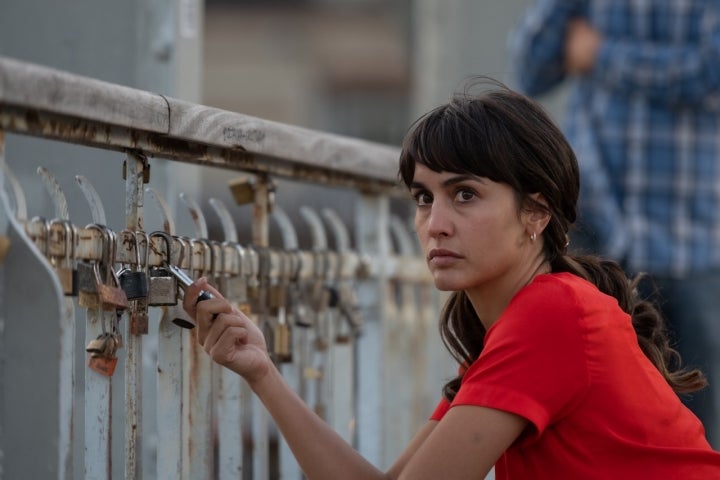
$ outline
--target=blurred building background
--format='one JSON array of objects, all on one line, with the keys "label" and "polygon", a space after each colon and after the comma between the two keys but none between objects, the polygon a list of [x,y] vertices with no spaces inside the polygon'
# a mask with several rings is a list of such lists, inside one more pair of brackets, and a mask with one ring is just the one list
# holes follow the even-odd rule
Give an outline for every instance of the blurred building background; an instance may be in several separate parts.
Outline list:
[{"label": "blurred building background", "polygon": [[[511,83],[506,54],[506,33],[530,0],[268,0],[63,0],[1,0],[0,5],[0,54],[112,82],[266,119],[399,146],[407,127],[418,115],[448,98],[468,76],[482,74]],[[79,225],[90,223],[89,209],[74,181],[75,174],[84,174],[102,194],[111,229],[123,229],[124,189],[118,159],[122,154],[13,135],[7,137],[6,160],[27,192],[29,214],[52,218],[53,206],[36,173],[37,166],[47,167],[65,188],[72,220]],[[212,196],[234,205],[226,182],[236,173],[152,160],[151,185],[165,194],[175,214],[179,235],[191,234],[191,218],[176,201],[178,192],[186,192],[204,206]],[[299,227],[298,202],[319,208],[331,203],[345,220],[352,217],[354,192],[279,181],[277,200]],[[379,466],[386,467],[404,445],[390,446],[380,452],[371,427],[361,427],[361,449]],[[159,219],[149,207],[145,213],[147,230],[160,228]],[[250,225],[250,212],[237,206],[238,225]],[[411,211],[408,202],[398,201],[393,208],[407,217]],[[211,233],[221,227],[212,214],[206,216]],[[250,227],[239,232],[241,243],[249,240]],[[301,229],[301,247],[308,247]],[[279,233],[271,231],[271,244]]]}]

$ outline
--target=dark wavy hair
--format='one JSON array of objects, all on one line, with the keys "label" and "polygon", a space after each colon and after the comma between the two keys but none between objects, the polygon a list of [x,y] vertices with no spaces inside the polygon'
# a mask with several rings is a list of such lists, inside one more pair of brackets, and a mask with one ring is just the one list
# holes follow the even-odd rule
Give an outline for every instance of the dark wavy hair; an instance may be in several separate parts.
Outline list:
[{"label": "dark wavy hair", "polygon": [[[469,173],[512,186],[521,209],[542,210],[549,214],[550,220],[543,233],[543,253],[553,272],[570,272],[595,284],[599,290],[616,298],[621,308],[631,316],[640,347],[677,393],[688,393],[703,388],[708,383],[701,371],[682,369],[679,354],[671,346],[662,316],[651,302],[639,297],[636,287],[640,277],[630,280],[618,263],[594,256],[568,253],[568,232],[576,217],[576,208],[579,192],[579,171],[575,154],[561,131],[539,104],[492,79],[481,77],[473,80],[464,91],[453,96],[450,102],[434,109],[415,122],[404,140],[400,157],[399,177],[408,188],[413,181],[415,165],[419,163],[436,172]],[[461,364],[470,365],[482,352],[486,331],[465,293],[459,290],[451,294],[441,313],[440,331],[443,341],[453,357]],[[451,401],[457,392],[462,378],[461,373],[444,386],[442,394]],[[539,192],[548,204],[544,206],[530,196]]]}]

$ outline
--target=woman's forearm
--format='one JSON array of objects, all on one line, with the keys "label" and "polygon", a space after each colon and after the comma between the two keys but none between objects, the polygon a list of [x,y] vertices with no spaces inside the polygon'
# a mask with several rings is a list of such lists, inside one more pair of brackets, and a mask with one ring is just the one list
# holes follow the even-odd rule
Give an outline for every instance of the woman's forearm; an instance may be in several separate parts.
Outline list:
[{"label": "woman's forearm", "polygon": [[314,413],[296,393],[287,384],[277,369],[272,369],[266,376],[250,385],[252,389],[262,402],[272,417],[292,451],[305,475],[311,480],[363,479],[386,479],[386,475],[367,461],[324,421]]}]

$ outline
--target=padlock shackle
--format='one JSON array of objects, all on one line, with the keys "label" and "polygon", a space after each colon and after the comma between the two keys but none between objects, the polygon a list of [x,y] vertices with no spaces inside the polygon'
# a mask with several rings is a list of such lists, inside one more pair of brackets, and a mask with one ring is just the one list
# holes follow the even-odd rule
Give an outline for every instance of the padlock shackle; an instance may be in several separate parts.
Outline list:
[{"label": "padlock shackle", "polygon": [[163,264],[167,263],[167,264],[171,263],[172,257],[172,247],[173,239],[171,235],[166,232],[162,231],[155,231],[149,234],[150,241],[149,245],[153,245],[152,239],[155,237],[160,237],[164,240],[165,244],[164,255],[159,252],[153,248],[154,252],[163,258]]},{"label": "padlock shackle", "polygon": [[77,234],[77,230],[73,223],[68,219],[63,219],[57,218],[51,220],[48,224],[48,235],[54,225],[61,225],[65,231],[64,260],[69,261],[75,260],[75,243]]}]

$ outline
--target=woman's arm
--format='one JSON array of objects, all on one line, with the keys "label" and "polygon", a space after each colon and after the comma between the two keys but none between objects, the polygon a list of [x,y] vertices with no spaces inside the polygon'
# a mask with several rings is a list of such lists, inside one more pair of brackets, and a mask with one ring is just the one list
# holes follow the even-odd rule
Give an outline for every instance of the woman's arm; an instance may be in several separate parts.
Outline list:
[{"label": "woman's arm", "polygon": [[442,478],[457,480],[477,480],[485,477],[502,454],[519,436],[529,423],[524,418],[499,410],[477,406],[459,405],[451,408],[440,422],[431,421],[419,433],[389,472],[392,478],[403,480],[434,480]]},{"label": "woman's arm", "polygon": [[[250,319],[232,307],[205,279],[200,279],[187,289],[183,307],[197,321],[197,339],[214,361],[236,372],[244,378],[269,412],[287,442],[305,475],[311,480],[396,479],[410,479],[414,480],[446,478],[461,479],[476,479],[484,477],[501,454],[522,431],[526,424],[525,419],[501,411],[479,407],[457,406],[450,409],[441,422],[430,421],[422,428],[386,475],[367,461],[324,421],[312,411],[288,385],[269,357],[261,331]],[[210,290],[217,298],[194,304],[200,290]]]}]

